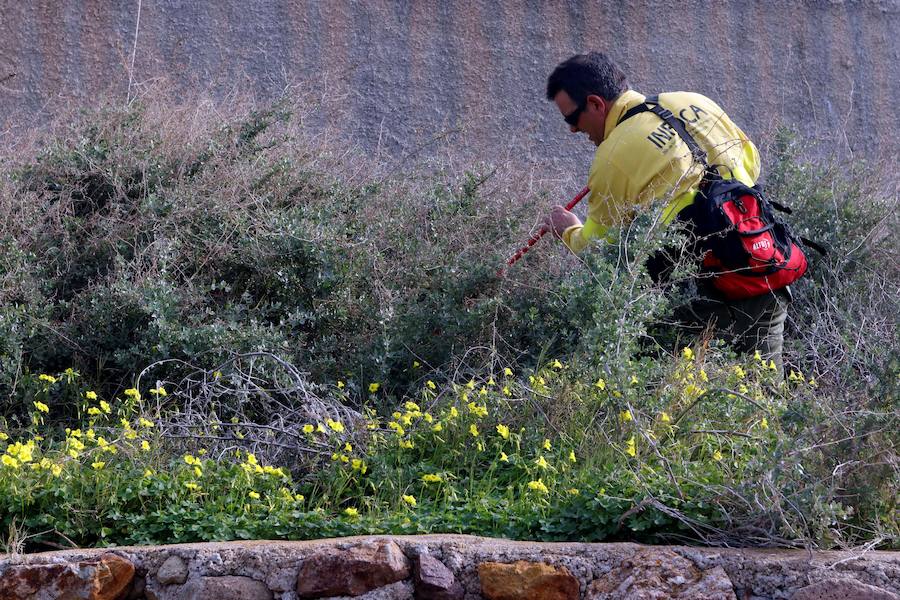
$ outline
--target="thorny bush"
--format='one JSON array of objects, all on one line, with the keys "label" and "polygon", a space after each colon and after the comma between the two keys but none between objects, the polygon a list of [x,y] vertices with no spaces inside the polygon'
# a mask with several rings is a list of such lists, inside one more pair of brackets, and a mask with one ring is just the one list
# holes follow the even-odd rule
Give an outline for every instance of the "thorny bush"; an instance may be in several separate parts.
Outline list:
[{"label": "thorny bush", "polygon": [[[684,338],[663,325],[692,269],[682,264],[667,287],[654,286],[642,265],[653,248],[682,239],[643,216],[581,259],[565,258],[549,243],[535,249],[502,280],[494,275],[503,258],[534,230],[540,211],[560,194],[516,175],[512,165],[382,164],[304,125],[309,107],[286,100],[268,108],[171,103],[151,96],[126,108],[108,107],[49,128],[42,143],[3,155],[0,212],[7,226],[0,239],[0,386],[4,417],[0,485],[17,499],[3,507],[3,523],[42,535],[42,542],[114,543],[257,537],[309,537],[378,531],[459,531],[540,539],[693,540],[721,545],[897,545],[899,327],[897,194],[882,182],[874,185],[875,168],[801,160],[796,138],[782,132],[771,153],[767,192],[795,208],[792,226],[831,250],[796,287],[786,335],[786,379],[753,357],[736,357],[716,340]],[[244,472],[240,487],[216,488]],[[94,431],[88,445],[72,431]]]}]

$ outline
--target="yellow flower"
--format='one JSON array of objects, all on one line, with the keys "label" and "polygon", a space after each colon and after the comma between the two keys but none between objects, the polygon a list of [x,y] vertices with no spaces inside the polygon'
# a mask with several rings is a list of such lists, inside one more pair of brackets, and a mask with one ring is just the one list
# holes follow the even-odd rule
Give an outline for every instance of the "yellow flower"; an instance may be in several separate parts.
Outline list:
[{"label": "yellow flower", "polygon": [[256,465],[258,465],[258,461],[254,454],[252,453],[248,453],[246,459],[247,464],[255,466]]},{"label": "yellow flower", "polygon": [[313,425],[311,424],[305,424],[302,429],[303,433],[307,434],[311,434],[315,429]]},{"label": "yellow flower", "polygon": [[150,449],[150,445],[148,441],[144,439],[141,443],[141,449],[144,451],[149,451]]},{"label": "yellow flower", "polygon": [[550,467],[549,463],[546,460],[543,456],[539,456],[535,463],[539,468],[546,469]]},{"label": "yellow flower", "polygon": [[400,440],[399,443],[399,447],[406,449],[411,449],[414,447],[414,443],[410,440]]},{"label": "yellow flower", "polygon": [[482,386],[479,390],[479,392],[478,392],[480,396],[486,396],[488,392],[485,386]]},{"label": "yellow flower", "polygon": [[217,370],[212,373],[213,378],[217,380],[218,379],[222,377],[222,372],[218,370]]},{"label": "yellow flower", "polygon": [[571,488],[567,490],[567,493],[570,495],[579,495],[580,493],[580,491],[576,488]]},{"label": "yellow flower", "polygon": [[555,359],[551,364],[552,367],[557,369],[561,369],[563,368],[563,364],[557,359]]},{"label": "yellow flower", "polygon": [[488,380],[487,385],[492,386],[494,386],[496,383],[493,377],[492,375]]},{"label": "yellow flower", "polygon": [[742,367],[738,365],[735,365],[732,370],[734,374],[739,380],[742,379],[746,376],[746,373]]},{"label": "yellow flower", "polygon": [[419,361],[415,360],[414,360],[412,364],[413,368],[416,369],[420,367],[421,365]]},{"label": "yellow flower", "polygon": [[199,490],[199,485],[193,482],[185,482],[184,485],[188,490],[195,491]]},{"label": "yellow flower", "polygon": [[347,507],[343,512],[349,517],[354,518],[358,516],[359,514],[358,509],[351,507]]},{"label": "yellow flower", "polygon": [[504,375],[508,377],[509,377],[513,376],[513,372],[509,367],[505,367],[507,368],[504,368]]},{"label": "yellow flower", "polygon": [[671,420],[670,416],[664,411],[660,413],[660,421],[663,423],[669,423]]},{"label": "yellow flower", "polygon": [[100,405],[100,409],[106,414],[110,414],[111,410],[109,403],[103,400],[100,400],[99,405]]},{"label": "yellow flower", "polygon": [[769,425],[766,417],[763,417],[760,422],[760,427],[763,429],[768,429]]},{"label": "yellow flower", "polygon": [[266,474],[275,476],[280,478],[284,478],[285,474],[281,467],[277,468],[268,465],[263,468],[263,470]]},{"label": "yellow flower", "polygon": [[91,466],[96,470],[102,470],[106,463],[102,461],[94,461]]},{"label": "yellow flower", "polygon": [[47,374],[40,374],[39,376],[39,380],[47,382],[50,384],[53,384],[57,382],[57,378]]},{"label": "yellow flower", "polygon": [[543,449],[550,451],[552,447],[549,439],[544,439],[543,443],[542,444]]},{"label": "yellow flower", "polygon": [[12,457],[7,454],[3,454],[0,458],[0,462],[7,466],[11,468],[19,468],[19,463],[16,459]]},{"label": "yellow flower", "polygon": [[257,492],[252,490],[248,492],[248,496],[253,499],[260,499],[261,495]]},{"label": "yellow flower", "polygon": [[541,479],[534,481],[530,481],[527,485],[529,489],[545,494],[549,494],[549,490],[546,486]]},{"label": "yellow flower", "polygon": [[353,448],[351,444],[348,442],[346,442],[344,447],[344,451],[347,452],[352,452]]},{"label": "yellow flower", "polygon": [[0,432],[0,441],[5,441],[9,439],[9,437],[6,433],[2,432]]},{"label": "yellow flower", "polygon": [[474,379],[470,379],[468,383],[466,385],[467,388],[471,390],[475,388],[475,384]]},{"label": "yellow flower", "polygon": [[320,423],[317,423],[316,430],[317,432],[325,434],[327,431],[324,426]]},{"label": "yellow flower", "polygon": [[431,428],[433,432],[437,433],[442,431],[443,427],[441,423],[439,422],[438,422]]},{"label": "yellow flower", "polygon": [[362,459],[357,458],[353,458],[351,461],[351,466],[353,470],[355,470],[359,471],[363,470],[364,463]]},{"label": "yellow flower", "polygon": [[502,390],[503,394],[508,397],[511,396],[511,391],[509,387],[510,386],[504,386]]},{"label": "yellow flower", "polygon": [[343,389],[345,386],[344,382],[340,380],[338,380],[336,384],[338,389]]},{"label": "yellow flower", "polygon": [[509,439],[510,432],[508,427],[502,424],[498,424],[496,427],[498,434],[504,439]]},{"label": "yellow flower", "polygon": [[473,402],[469,402],[467,406],[470,412],[476,415],[476,416],[483,417],[487,416],[488,412],[486,406],[480,406]]},{"label": "yellow flower", "polygon": [[688,347],[684,347],[682,351],[682,355],[684,359],[688,361],[692,361],[694,358],[694,353],[692,349]]},{"label": "yellow flower", "polygon": [[508,464],[509,460],[508,455],[504,452],[501,451],[499,460],[502,462],[507,462]]},{"label": "yellow flower", "polygon": [[150,428],[154,427],[154,423],[151,421],[145,418],[141,417],[142,418],[139,418],[138,422],[140,426],[146,428]]},{"label": "yellow flower", "polygon": [[340,433],[346,430],[341,422],[329,419],[326,419],[326,423],[330,428],[336,432]]},{"label": "yellow flower", "polygon": [[721,452],[718,450],[716,450],[713,455],[712,458],[717,461],[718,461],[722,460],[723,456]]},{"label": "yellow flower", "polygon": [[421,478],[422,481],[426,483],[439,483],[443,481],[441,475],[431,474],[424,474]]},{"label": "yellow flower", "polygon": [[624,410],[620,412],[620,419],[625,422],[632,421],[633,417],[630,411],[631,410]]},{"label": "yellow flower", "polygon": [[202,473],[202,469],[198,466],[194,466],[193,470],[196,477],[202,477],[203,471]]},{"label": "yellow flower", "polygon": [[479,432],[476,425],[475,424],[471,424],[469,428],[469,432],[473,437],[477,437],[479,434]]},{"label": "yellow flower", "polygon": [[98,416],[102,414],[101,410],[99,408],[93,407],[89,407],[87,411],[88,415],[94,416]]},{"label": "yellow flower", "polygon": [[455,406],[451,406],[450,409],[449,414],[449,418],[453,419],[454,418],[458,417],[459,415],[458,411]]},{"label": "yellow flower", "polygon": [[633,435],[627,440],[625,450],[626,454],[633,457],[636,456],[636,443],[635,436]]},{"label": "yellow flower", "polygon": [[754,354],[754,359],[758,361],[762,361],[763,360],[759,350],[756,350]]},{"label": "yellow flower", "polygon": [[412,507],[416,507],[417,503],[416,499],[414,496],[410,495],[403,495],[402,498],[403,502]]},{"label": "yellow flower", "polygon": [[377,393],[380,388],[380,383],[379,383],[374,382],[369,384],[368,389],[370,393]]},{"label": "yellow flower", "polygon": [[407,411],[419,411],[421,410],[419,406],[419,405],[414,402],[410,401],[404,402],[404,406]]},{"label": "yellow flower", "polygon": [[388,427],[396,432],[400,436],[404,435],[405,429],[398,423],[392,421],[388,423]]},{"label": "yellow flower", "polygon": [[424,413],[423,418],[427,423],[432,423],[433,421],[433,416],[429,413],[425,412],[427,413]]},{"label": "yellow flower", "polygon": [[140,400],[140,394],[138,390],[134,388],[129,388],[124,391],[124,395],[133,399],[134,400]]},{"label": "yellow flower", "polygon": [[427,387],[432,390],[434,390],[436,389],[436,385],[432,380],[428,380],[427,382],[426,380],[426,387]]},{"label": "yellow flower", "polygon": [[576,456],[573,450],[570,452],[568,457],[570,462],[575,463],[577,460]]},{"label": "yellow flower", "polygon": [[606,388],[606,383],[604,379],[601,378],[600,377],[594,385],[601,390],[605,390]]},{"label": "yellow flower", "polygon": [[154,474],[152,470],[150,469],[145,469],[144,473],[143,474],[144,477],[150,477]]},{"label": "yellow flower", "polygon": [[684,389],[685,395],[690,398],[694,398],[698,397],[704,393],[704,389],[692,383],[691,384],[686,385]]},{"label": "yellow flower", "polygon": [[632,385],[636,385],[639,384],[639,381],[636,375],[632,375],[630,380],[630,384]]},{"label": "yellow flower", "polygon": [[770,360],[769,364],[768,365],[769,370],[774,371],[778,370],[777,369],[777,366],[774,360]]},{"label": "yellow flower", "polygon": [[705,370],[701,368],[700,373],[700,378],[702,382],[708,382],[709,380],[708,376]]},{"label": "yellow flower", "polygon": [[150,393],[157,396],[162,397],[166,397],[168,394],[164,387],[160,386],[158,387],[150,390]]},{"label": "yellow flower", "polygon": [[95,391],[88,391],[85,393],[85,397],[89,400],[97,400],[98,397]]},{"label": "yellow flower", "polygon": [[62,467],[60,465],[56,464],[52,464],[50,467],[51,474],[55,477],[59,477],[62,471]]},{"label": "yellow flower", "polygon": [[49,408],[45,403],[38,401],[34,401],[33,403],[35,407],[39,412],[48,413],[49,413]]},{"label": "yellow flower", "polygon": [[294,498],[295,501],[298,502],[302,502],[306,499],[305,498],[302,494],[296,494]]}]

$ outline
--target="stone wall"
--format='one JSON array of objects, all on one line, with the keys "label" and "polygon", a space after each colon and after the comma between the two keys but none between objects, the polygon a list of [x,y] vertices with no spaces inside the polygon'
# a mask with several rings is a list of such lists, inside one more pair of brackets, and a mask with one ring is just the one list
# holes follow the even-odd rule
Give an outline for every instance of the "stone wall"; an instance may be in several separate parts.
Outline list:
[{"label": "stone wall", "polygon": [[628,544],[532,543],[450,535],[446,536],[384,536],[301,542],[242,542],[122,548],[107,550],[75,550],[0,558],[0,600],[48,600],[52,598],[110,600],[293,600],[301,598],[426,599],[553,600],[674,599],[689,600],[900,600],[900,552],[861,553],[748,550],[650,546]]},{"label": "stone wall", "polygon": [[[606,50],[627,68],[635,88],[645,92],[692,89],[715,99],[764,147],[777,123],[795,124],[807,137],[829,140],[823,149],[877,158],[895,155],[900,148],[900,3],[896,0],[707,0],[616,2],[585,0],[368,0],[261,0],[66,0],[0,0],[0,113],[8,120],[6,134],[69,105],[90,105],[108,91],[124,101],[130,87],[133,96],[156,77],[167,77],[176,84],[172,94],[199,87],[220,95],[238,91],[268,100],[284,91],[320,97],[324,107],[318,119],[342,131],[367,148],[392,155],[472,152],[476,156],[520,160],[548,172],[554,166],[583,175],[591,153],[586,140],[569,135],[554,106],[543,99],[546,75],[562,58],[591,49]],[[449,129],[457,134],[433,137]]]}]

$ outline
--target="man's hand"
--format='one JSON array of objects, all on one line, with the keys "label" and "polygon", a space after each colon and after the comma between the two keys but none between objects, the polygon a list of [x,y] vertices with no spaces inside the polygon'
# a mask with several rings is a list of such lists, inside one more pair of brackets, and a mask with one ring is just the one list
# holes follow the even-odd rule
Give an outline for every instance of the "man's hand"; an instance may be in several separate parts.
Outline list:
[{"label": "man's hand", "polygon": [[557,237],[561,237],[562,233],[568,228],[575,225],[581,225],[579,218],[562,206],[555,206],[545,219],[544,223],[547,228],[551,232]]}]

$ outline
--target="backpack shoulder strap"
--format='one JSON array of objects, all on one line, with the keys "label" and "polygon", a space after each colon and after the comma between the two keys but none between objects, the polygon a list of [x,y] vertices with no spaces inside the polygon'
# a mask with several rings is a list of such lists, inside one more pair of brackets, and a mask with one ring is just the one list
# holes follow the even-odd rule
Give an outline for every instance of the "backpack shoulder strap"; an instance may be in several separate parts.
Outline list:
[{"label": "backpack shoulder strap", "polygon": [[654,95],[646,98],[644,103],[637,105],[626,111],[616,124],[619,124],[631,117],[644,112],[653,112],[672,128],[687,145],[695,159],[702,164],[708,166],[706,153],[697,143],[687,130],[683,121],[675,117],[673,113],[659,104],[658,95]]}]

